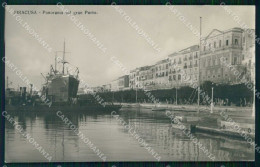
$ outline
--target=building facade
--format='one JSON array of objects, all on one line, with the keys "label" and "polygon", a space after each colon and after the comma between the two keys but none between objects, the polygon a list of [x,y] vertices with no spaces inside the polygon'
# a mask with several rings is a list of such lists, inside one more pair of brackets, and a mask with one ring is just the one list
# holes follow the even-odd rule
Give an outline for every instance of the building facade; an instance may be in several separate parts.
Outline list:
[{"label": "building facade", "polygon": [[202,38],[199,45],[194,45],[169,55],[168,58],[159,61],[152,65],[140,67],[130,71],[129,75],[123,76],[113,81],[105,87],[103,86],[103,90],[117,91],[131,89],[143,89],[150,90],[178,88],[184,86],[190,86],[195,83],[199,83],[201,84],[206,81],[210,81],[219,84],[225,83],[226,84],[236,84],[241,83],[241,78],[246,77],[249,81],[254,81],[255,77],[255,34],[253,29],[249,29],[253,33],[246,33],[249,31],[239,28],[233,28],[228,30],[222,31],[215,29],[211,31],[208,35]]},{"label": "building facade", "polygon": [[168,58],[157,62],[154,66],[154,68],[153,72],[155,77],[154,81],[156,86],[167,85],[169,83],[168,76],[168,72],[170,63]]},{"label": "building facade", "polygon": [[248,31],[246,30],[244,31],[243,36],[243,40],[242,44],[243,46],[242,59],[242,63],[246,68],[246,79],[251,80],[249,81],[254,82],[255,80],[255,31],[253,29],[249,30],[253,33],[247,33]]},{"label": "building facade", "polygon": [[114,92],[114,91],[118,91],[127,90],[129,89],[129,75],[124,75],[126,76],[122,76],[114,80],[109,84],[110,86],[110,90]]},{"label": "building facade", "polygon": [[[243,33],[243,29],[239,28],[234,28],[224,31],[222,31],[215,29],[204,38],[202,38],[200,50],[200,83],[207,81],[211,81],[215,83],[220,83],[235,84],[241,81],[234,75],[234,71],[236,70],[243,75],[246,68],[242,64],[242,57],[243,47],[242,41]],[[231,70],[229,64],[231,64],[233,70]]]},{"label": "building facade", "polygon": [[198,82],[198,75],[199,67],[198,69],[199,62],[198,57],[199,59],[199,48],[198,44],[193,46],[189,47],[178,52],[169,55],[170,62],[169,76],[169,80],[171,87],[187,86],[189,84]]},{"label": "building facade", "polygon": [[129,78],[129,85],[130,89],[136,89],[138,86],[139,78],[139,74],[140,68],[136,68],[136,69],[130,71]]},{"label": "building facade", "polygon": [[126,76],[122,76],[118,78],[118,86],[119,90],[125,90],[129,89],[129,75],[124,75]]},{"label": "building facade", "polygon": [[139,82],[140,86],[138,86],[144,88],[154,84],[154,77],[153,72],[152,70],[153,66],[143,66],[145,67],[140,67],[139,76]]},{"label": "building facade", "polygon": [[110,92],[111,90],[111,84],[104,84],[106,85],[102,85],[103,92]]}]

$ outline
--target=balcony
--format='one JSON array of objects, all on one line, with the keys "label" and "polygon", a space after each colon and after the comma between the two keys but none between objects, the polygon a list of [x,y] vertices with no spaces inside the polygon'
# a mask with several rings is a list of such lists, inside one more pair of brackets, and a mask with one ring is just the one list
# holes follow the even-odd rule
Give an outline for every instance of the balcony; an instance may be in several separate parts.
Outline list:
[{"label": "balcony", "polygon": [[221,50],[232,49],[241,49],[242,50],[243,49],[242,46],[237,45],[233,44],[229,44],[227,47],[226,44],[223,48],[223,46],[209,49],[204,50],[206,51],[202,50],[201,49],[201,53],[200,51],[201,55],[202,55],[210,53]]}]

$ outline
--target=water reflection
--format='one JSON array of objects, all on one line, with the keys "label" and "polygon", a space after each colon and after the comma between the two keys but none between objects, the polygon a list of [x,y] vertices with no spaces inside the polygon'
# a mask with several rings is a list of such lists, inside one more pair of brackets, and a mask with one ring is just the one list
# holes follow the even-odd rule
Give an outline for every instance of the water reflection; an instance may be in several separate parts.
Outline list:
[{"label": "water reflection", "polygon": [[[165,116],[164,112],[152,111],[148,109],[125,109],[117,113],[129,124],[135,126],[138,133],[162,158],[161,161],[209,161],[210,159],[192,142],[182,132],[177,129],[171,128],[169,119]],[[107,157],[107,161],[156,161],[152,155],[145,149],[129,134],[127,129],[108,113],[98,112],[90,112],[86,113],[78,112],[73,112],[69,113],[64,113],[77,128],[97,146]],[[32,135],[35,140],[52,156],[52,161],[76,162],[97,161],[102,161],[74,132],[69,129],[55,113],[21,113],[17,112],[12,114],[24,130],[26,132]],[[214,136],[202,134],[195,134],[198,139],[210,152],[216,156],[216,161],[231,161],[254,160],[254,148],[243,141],[226,138],[218,136]],[[47,160],[22,136],[17,132],[11,124],[6,121],[5,138],[5,158],[7,162],[47,162]]]}]

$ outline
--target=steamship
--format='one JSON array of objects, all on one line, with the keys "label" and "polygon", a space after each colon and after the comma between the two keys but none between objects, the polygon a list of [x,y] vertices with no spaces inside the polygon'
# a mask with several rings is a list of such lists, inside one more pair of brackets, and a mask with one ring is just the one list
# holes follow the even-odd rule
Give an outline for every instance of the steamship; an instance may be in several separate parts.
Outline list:
[{"label": "steamship", "polygon": [[[41,74],[45,80],[45,82],[42,87],[41,91],[37,92],[33,92],[33,85],[31,84],[30,92],[26,93],[26,87],[21,87],[19,92],[15,91],[8,87],[8,79],[7,81],[6,98],[5,96],[6,103],[6,107],[5,105],[7,111],[45,111],[73,111],[118,111],[121,107],[121,105],[115,105],[111,102],[112,103],[106,102],[105,104],[101,104],[92,97],[86,98],[77,94],[80,81],[79,80],[79,70],[80,69],[76,68],[72,71],[73,68],[67,67],[70,63],[65,60],[65,43],[64,41],[63,55],[62,59],[57,57],[57,53],[56,51],[55,59],[54,68],[52,64],[50,67],[50,72],[46,75]],[[57,70],[57,64],[62,63],[62,71]],[[58,63],[56,60],[60,60]],[[67,69],[65,73],[65,68]]]}]

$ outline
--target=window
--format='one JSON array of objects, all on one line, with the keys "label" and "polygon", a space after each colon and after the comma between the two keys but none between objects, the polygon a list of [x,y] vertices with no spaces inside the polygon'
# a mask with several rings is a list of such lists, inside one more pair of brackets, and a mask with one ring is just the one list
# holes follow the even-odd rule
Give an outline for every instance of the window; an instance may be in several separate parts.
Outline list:
[{"label": "window", "polygon": [[179,58],[179,60],[178,64],[181,64],[181,58]]},{"label": "window", "polygon": [[233,62],[234,65],[238,64],[237,63],[237,57],[234,57]]},{"label": "window", "polygon": [[172,81],[172,77],[170,75],[169,77],[169,81]]},{"label": "window", "polygon": [[226,46],[228,46],[228,40],[226,40]]},{"label": "window", "polygon": [[220,74],[221,73],[221,69],[219,69],[221,68],[217,69],[217,73]]},{"label": "window", "polygon": [[221,40],[219,40],[219,47],[221,47]]},{"label": "window", "polygon": [[184,64],[184,69],[188,68],[187,67],[187,63]]},{"label": "window", "polygon": [[214,42],[214,48],[216,48],[216,42]]},{"label": "window", "polygon": [[206,50],[206,46],[204,46],[204,52]]},{"label": "window", "polygon": [[168,76],[168,72],[166,72],[166,76]]},{"label": "window", "polygon": [[174,74],[172,77],[172,80],[176,80],[176,76]]},{"label": "window", "polygon": [[181,80],[181,75],[178,75],[178,80]]},{"label": "window", "polygon": [[189,59],[190,60],[192,60],[192,54],[190,54]]},{"label": "window", "polygon": [[238,45],[238,39],[235,39],[235,45]]},{"label": "window", "polygon": [[209,59],[208,58],[208,62],[207,66],[211,66],[210,65],[211,60]]}]

